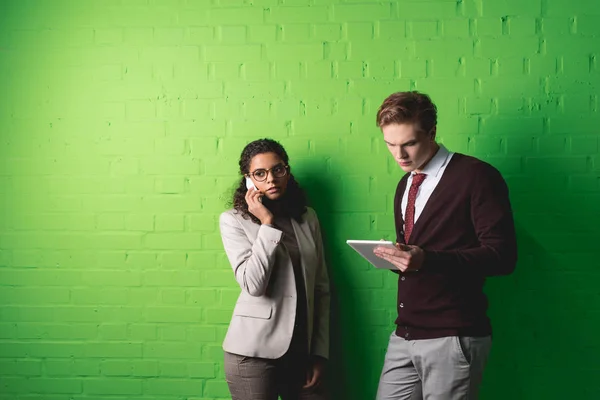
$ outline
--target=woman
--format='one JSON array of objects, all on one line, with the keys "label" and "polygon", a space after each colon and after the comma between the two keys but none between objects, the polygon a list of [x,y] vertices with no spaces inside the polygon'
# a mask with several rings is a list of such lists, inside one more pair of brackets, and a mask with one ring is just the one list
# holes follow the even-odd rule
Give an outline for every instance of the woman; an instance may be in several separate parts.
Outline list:
[{"label": "woman", "polygon": [[324,385],[322,379],[329,348],[329,284],[324,257],[319,223],[314,210],[306,206],[305,196],[290,171],[287,153],[278,142],[268,139],[261,139],[248,144],[242,152],[239,163],[242,176],[233,197],[233,208],[220,216],[220,228],[224,247],[241,290],[223,346],[225,353],[225,374],[233,400],[276,400],[280,395],[283,400],[304,398],[323,399]]}]

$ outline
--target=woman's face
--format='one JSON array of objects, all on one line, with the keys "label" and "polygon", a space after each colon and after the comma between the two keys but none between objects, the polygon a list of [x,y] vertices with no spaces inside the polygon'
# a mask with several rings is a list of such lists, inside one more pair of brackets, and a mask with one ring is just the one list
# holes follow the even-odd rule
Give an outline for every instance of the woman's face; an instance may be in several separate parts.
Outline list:
[{"label": "woman's face", "polygon": [[285,193],[290,175],[286,165],[282,159],[274,152],[256,154],[251,160],[249,168],[249,174],[258,190],[264,194],[268,199],[273,200],[280,199]]}]

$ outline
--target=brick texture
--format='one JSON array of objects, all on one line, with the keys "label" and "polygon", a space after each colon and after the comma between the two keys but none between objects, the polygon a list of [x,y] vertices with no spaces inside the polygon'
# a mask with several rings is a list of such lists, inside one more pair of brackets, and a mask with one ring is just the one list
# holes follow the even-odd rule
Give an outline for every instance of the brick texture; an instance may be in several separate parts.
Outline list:
[{"label": "brick texture", "polygon": [[345,239],[393,238],[392,198],[401,173],[389,156],[373,121],[383,97],[394,91],[416,89],[430,93],[439,107],[439,137],[450,149],[481,157],[499,168],[510,185],[520,244],[520,261],[516,274],[488,282],[495,341],[482,391],[484,399],[592,399],[600,393],[597,331],[600,326],[600,298],[597,290],[600,223],[600,110],[600,10],[596,0],[396,0],[105,0],[44,2],[40,0],[7,0],[0,3],[0,225],[0,400],[184,400],[228,399],[220,346],[238,290],[222,248],[216,220],[237,181],[237,156],[247,141],[267,136],[280,140],[290,152],[292,168],[321,217],[333,286],[332,383],[336,399],[372,399],[395,314],[395,275],[372,269],[345,245]]}]

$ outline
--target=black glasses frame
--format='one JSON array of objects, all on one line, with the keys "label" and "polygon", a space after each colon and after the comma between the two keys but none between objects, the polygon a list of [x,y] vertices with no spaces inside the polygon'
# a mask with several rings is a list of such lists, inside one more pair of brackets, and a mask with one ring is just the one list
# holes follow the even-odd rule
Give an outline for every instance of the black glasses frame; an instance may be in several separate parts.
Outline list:
[{"label": "black glasses frame", "polygon": [[[273,176],[275,178],[281,178],[287,175],[289,170],[289,165],[282,164],[278,164],[269,169],[265,169],[261,168],[254,171],[247,174],[247,176],[250,176],[258,182],[264,182],[268,177],[269,171]],[[283,167],[282,172],[281,174],[276,174],[273,170],[279,167]],[[257,177],[256,174],[258,172],[264,172],[265,174],[263,178],[262,179]]]}]

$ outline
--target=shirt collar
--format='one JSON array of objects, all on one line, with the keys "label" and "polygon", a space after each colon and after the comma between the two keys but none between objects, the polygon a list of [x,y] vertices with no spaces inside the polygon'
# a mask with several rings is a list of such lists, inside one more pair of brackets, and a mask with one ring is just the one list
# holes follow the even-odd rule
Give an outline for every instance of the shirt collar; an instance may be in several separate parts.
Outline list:
[{"label": "shirt collar", "polygon": [[[438,174],[443,167],[448,163],[450,152],[446,149],[444,145],[439,144],[439,148],[434,156],[426,165],[423,169],[421,173],[431,176],[437,177]],[[411,177],[416,173],[412,172]]]}]

